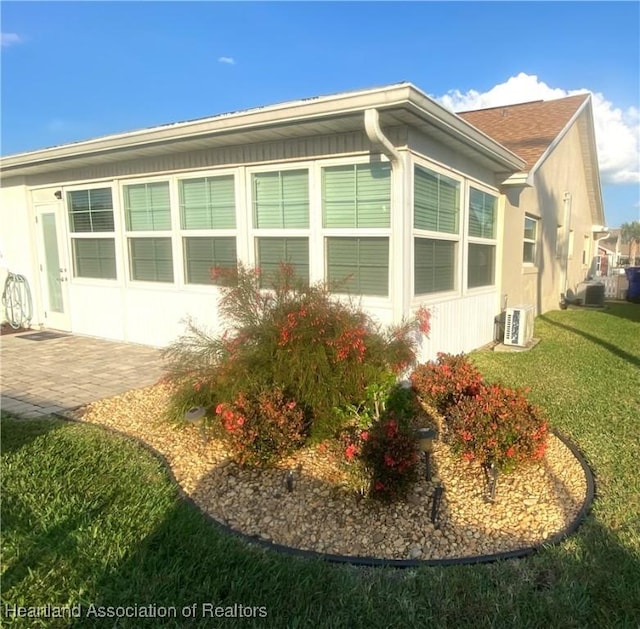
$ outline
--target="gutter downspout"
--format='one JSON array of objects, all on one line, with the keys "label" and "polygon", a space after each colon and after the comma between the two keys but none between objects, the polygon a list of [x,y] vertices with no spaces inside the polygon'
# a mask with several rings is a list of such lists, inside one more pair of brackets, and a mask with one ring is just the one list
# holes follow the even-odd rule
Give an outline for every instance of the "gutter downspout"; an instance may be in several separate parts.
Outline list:
[{"label": "gutter downspout", "polygon": [[391,299],[393,321],[399,322],[409,317],[410,309],[412,272],[408,272],[411,264],[411,233],[409,200],[408,193],[411,183],[408,179],[410,172],[409,164],[410,156],[401,154],[384,134],[380,128],[379,111],[374,108],[364,110],[364,123],[366,135],[371,143],[376,147],[390,160],[392,167],[392,200],[391,205],[395,210],[390,217],[390,278],[389,295]]},{"label": "gutter downspout", "polygon": [[383,133],[379,124],[379,113],[377,109],[366,109],[364,115],[365,130],[368,138],[372,143],[379,146],[384,154],[388,157],[394,166],[401,165],[401,156],[387,137]]},{"label": "gutter downspout", "polygon": [[569,257],[569,247],[571,215],[572,196],[570,192],[565,192],[563,197],[564,217],[564,226],[563,243],[561,263],[560,288],[560,305],[561,309],[566,309],[567,305],[567,300],[566,296],[567,290],[568,261]]}]

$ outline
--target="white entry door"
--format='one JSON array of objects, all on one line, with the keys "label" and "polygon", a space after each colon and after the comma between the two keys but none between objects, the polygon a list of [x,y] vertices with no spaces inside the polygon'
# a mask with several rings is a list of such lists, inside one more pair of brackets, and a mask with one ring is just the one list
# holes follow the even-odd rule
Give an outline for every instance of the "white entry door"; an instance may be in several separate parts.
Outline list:
[{"label": "white entry door", "polygon": [[53,204],[39,205],[35,207],[38,238],[38,259],[45,327],[66,331],[71,329],[69,310],[69,278],[71,273],[67,252],[64,228],[63,203],[54,203]]}]

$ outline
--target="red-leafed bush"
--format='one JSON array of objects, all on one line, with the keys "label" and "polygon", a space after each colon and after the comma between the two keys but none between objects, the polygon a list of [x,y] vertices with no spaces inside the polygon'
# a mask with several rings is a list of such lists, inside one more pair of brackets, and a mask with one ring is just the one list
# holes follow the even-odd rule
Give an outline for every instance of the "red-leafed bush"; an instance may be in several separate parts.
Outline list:
[{"label": "red-leafed bush", "polygon": [[470,363],[464,354],[456,355],[439,353],[436,361],[418,365],[411,377],[412,384],[418,395],[433,404],[442,415],[446,415],[449,409],[467,397],[475,395],[479,392],[483,384],[482,376],[478,369]]},{"label": "red-leafed bush", "polygon": [[405,421],[400,421],[392,414],[387,414],[384,418],[376,422],[367,433],[367,439],[362,443],[360,456],[370,475],[370,495],[375,498],[388,501],[404,498],[413,484],[417,479],[418,454],[417,443],[413,429]]},{"label": "red-leafed bush", "polygon": [[255,395],[240,393],[233,403],[219,403],[215,410],[223,437],[239,463],[243,465],[264,467],[272,465],[301,446],[305,438],[305,417],[303,411],[294,400],[286,399],[280,389],[263,390]]},{"label": "red-leafed bush", "polygon": [[445,438],[455,452],[459,453],[464,459],[484,465],[494,464],[501,471],[510,471],[522,463],[542,458],[545,452],[548,432],[548,426],[539,409],[528,402],[524,390],[507,388],[499,385],[485,385],[475,395],[462,398],[456,405],[449,408],[445,420],[446,425]]},{"label": "red-leafed bush", "polygon": [[212,277],[219,283],[221,295],[218,311],[227,329],[219,336],[211,336],[192,324],[188,333],[165,351],[172,375],[181,385],[179,404],[171,404],[176,413],[197,396],[190,384],[191,379],[211,383],[211,397],[217,402],[231,403],[249,390],[281,389],[298,402],[309,420],[309,438],[314,441],[332,438],[344,424],[345,416],[338,411],[350,405],[359,405],[366,397],[367,387],[381,385],[414,363],[419,332],[426,333],[429,328],[429,310],[421,308],[415,318],[389,329],[383,329],[368,315],[351,303],[336,299],[325,284],[308,285],[298,279],[291,265],[283,264],[266,278],[258,269],[248,269],[239,264],[237,269],[214,270]]}]

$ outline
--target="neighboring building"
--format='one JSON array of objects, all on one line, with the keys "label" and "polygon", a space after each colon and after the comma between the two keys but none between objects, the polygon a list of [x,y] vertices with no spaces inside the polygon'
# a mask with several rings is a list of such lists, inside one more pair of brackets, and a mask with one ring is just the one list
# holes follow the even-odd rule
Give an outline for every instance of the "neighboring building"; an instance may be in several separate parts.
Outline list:
[{"label": "neighboring building", "polygon": [[524,171],[503,181],[501,189],[506,200],[502,236],[504,240],[501,290],[507,304],[535,304],[538,315],[558,306],[560,295],[575,291],[578,284],[594,273],[598,238],[606,236],[590,94],[582,94],[555,100],[534,102],[463,113],[460,116],[527,161]]},{"label": "neighboring building", "polygon": [[610,266],[615,267],[633,266],[640,265],[640,259],[633,250],[632,243],[623,241],[621,235],[621,228],[610,229],[608,235],[599,242],[605,250],[606,248],[610,261]]},{"label": "neighboring building", "polygon": [[401,321],[423,304],[432,308],[432,335],[420,352],[423,360],[438,351],[467,352],[494,339],[496,317],[506,303],[534,303],[538,313],[558,306],[560,294],[583,279],[604,221],[593,133],[591,102],[589,95],[454,115],[409,83],[402,84],[294,102],[110,136],[2,158],[0,250],[6,267],[27,277],[36,302],[34,324],[93,336],[164,346],[182,333],[187,315],[216,329],[218,288],[210,282],[208,268],[242,262],[269,270],[282,259],[294,264],[298,273],[311,282],[349,277],[344,289],[383,323]]}]

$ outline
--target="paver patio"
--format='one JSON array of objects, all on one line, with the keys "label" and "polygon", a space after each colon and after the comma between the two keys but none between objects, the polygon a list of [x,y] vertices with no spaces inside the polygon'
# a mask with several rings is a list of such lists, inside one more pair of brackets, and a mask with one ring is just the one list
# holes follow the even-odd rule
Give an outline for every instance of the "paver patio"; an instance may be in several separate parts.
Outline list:
[{"label": "paver patio", "polygon": [[63,414],[67,411],[100,399],[120,394],[129,390],[151,385],[159,379],[163,372],[160,351],[151,347],[73,335],[65,335],[33,341],[34,330],[25,333],[4,335],[0,337],[0,365],[1,409],[25,417],[35,417],[55,413]]}]

